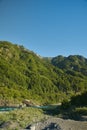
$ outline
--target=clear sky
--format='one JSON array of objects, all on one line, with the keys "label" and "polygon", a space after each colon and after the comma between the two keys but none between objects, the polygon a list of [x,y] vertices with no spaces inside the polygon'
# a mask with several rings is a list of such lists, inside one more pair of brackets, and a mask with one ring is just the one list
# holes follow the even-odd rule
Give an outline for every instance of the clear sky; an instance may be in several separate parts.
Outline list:
[{"label": "clear sky", "polygon": [[27,48],[33,51],[42,56],[48,56],[50,57],[59,55],[63,55],[65,56],[77,54],[87,57],[87,0],[0,0],[0,40],[5,40],[22,45]]}]

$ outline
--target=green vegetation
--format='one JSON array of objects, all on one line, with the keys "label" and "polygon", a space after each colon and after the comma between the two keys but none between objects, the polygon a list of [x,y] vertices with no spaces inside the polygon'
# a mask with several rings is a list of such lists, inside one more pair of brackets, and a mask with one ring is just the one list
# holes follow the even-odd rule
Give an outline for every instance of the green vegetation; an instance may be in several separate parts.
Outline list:
[{"label": "green vegetation", "polygon": [[[52,104],[61,103],[62,101],[62,105],[57,107],[54,109],[42,109],[44,110],[33,108],[25,108],[4,113],[0,113],[0,126],[5,122],[10,122],[12,129],[16,130],[16,128],[21,129],[19,128],[24,128],[29,124],[33,122],[36,122],[45,118],[49,116],[46,115],[51,115],[65,118],[69,118],[79,120],[77,119],[82,119],[82,115],[87,115],[87,100],[86,102],[87,96],[87,59],[82,56],[77,55],[65,57],[61,56],[53,57],[55,58],[49,57],[51,58],[47,57],[44,58],[39,56],[33,52],[24,48],[25,47],[17,45],[6,41],[0,41],[0,106],[14,106],[21,105],[21,104],[24,99],[28,99],[36,104],[40,105],[45,104],[45,105]],[[14,123],[17,127],[15,127],[12,124],[13,121]],[[8,129],[10,128],[5,128]]]},{"label": "green vegetation", "polygon": [[60,112],[62,115],[63,116],[66,118],[69,118],[77,120],[83,120],[82,116],[84,115],[87,116],[87,100],[86,102],[87,96],[87,92],[84,92],[84,93],[73,96],[72,96],[70,100],[64,100],[62,103],[61,107],[59,108],[61,108],[60,111]]},{"label": "green vegetation", "polygon": [[[0,113],[0,125],[1,125],[7,122],[10,122],[10,125],[7,126],[6,130],[16,130],[17,127],[18,130],[24,128],[25,128],[30,124],[35,123],[41,120],[44,120],[46,117],[41,109],[33,108],[22,108],[24,109],[15,110],[10,112]],[[11,125],[14,124],[13,126]]]},{"label": "green vegetation", "polygon": [[87,106],[87,100],[86,102],[87,96],[87,91],[85,92],[84,93],[73,96],[72,96],[70,100],[64,100],[62,103],[62,108],[64,106],[65,108],[65,105],[67,109],[68,108],[72,106],[78,107],[82,107]]},{"label": "green vegetation", "polygon": [[87,59],[83,57],[78,55],[66,57],[60,56],[52,58],[43,58],[37,55],[33,52],[24,48],[25,47],[17,45],[6,41],[0,41],[0,105],[8,105],[12,103],[13,104],[21,102],[24,99],[28,99],[33,101],[38,104],[52,104],[56,103],[61,102],[65,99],[70,99],[71,96],[75,94],[81,93],[87,90]]}]

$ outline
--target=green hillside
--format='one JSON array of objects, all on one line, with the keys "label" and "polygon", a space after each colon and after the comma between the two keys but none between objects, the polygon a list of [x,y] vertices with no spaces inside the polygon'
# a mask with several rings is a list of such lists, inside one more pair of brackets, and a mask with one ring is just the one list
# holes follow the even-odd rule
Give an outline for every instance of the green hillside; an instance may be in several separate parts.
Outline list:
[{"label": "green hillside", "polygon": [[52,103],[56,103],[60,102],[65,98],[69,97],[68,98],[72,95],[76,93],[80,93],[86,90],[87,90],[87,59],[81,56],[72,56],[66,57],[60,56],[53,58],[43,58],[39,56],[33,52],[24,48],[25,47],[17,45],[6,41],[0,41],[0,105],[4,99],[6,103],[13,102],[21,101],[24,99],[30,99],[34,101],[42,104],[47,103],[45,104]]},{"label": "green hillside", "polygon": [[60,56],[54,57],[51,61],[51,63],[59,68],[64,70],[64,71],[68,73],[71,72],[71,74],[75,72],[78,72],[86,76],[87,76],[87,59],[82,56],[78,55],[71,55],[67,57]]}]

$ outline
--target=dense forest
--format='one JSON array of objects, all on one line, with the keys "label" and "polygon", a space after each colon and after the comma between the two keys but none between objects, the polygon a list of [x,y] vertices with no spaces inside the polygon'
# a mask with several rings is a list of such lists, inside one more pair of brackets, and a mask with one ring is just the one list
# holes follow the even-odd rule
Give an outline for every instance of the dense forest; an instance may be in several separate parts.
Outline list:
[{"label": "dense forest", "polygon": [[13,44],[9,42],[5,41],[0,41],[0,105],[4,102],[8,104],[10,102],[14,102],[21,101],[24,99],[29,99],[37,103],[42,104],[49,104],[61,102],[65,99],[70,98],[71,96],[80,94],[86,91],[87,89],[87,60],[85,57],[78,55],[71,55],[67,57],[62,56],[62,55],[55,57],[49,58],[51,57],[42,57],[31,51],[27,49],[23,46],[22,45],[20,46],[16,44]]}]

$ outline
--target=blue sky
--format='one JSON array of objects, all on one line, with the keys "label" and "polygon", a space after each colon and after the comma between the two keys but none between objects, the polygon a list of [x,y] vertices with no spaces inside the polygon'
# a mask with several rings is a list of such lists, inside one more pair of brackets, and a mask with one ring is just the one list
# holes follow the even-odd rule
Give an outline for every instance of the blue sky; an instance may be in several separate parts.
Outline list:
[{"label": "blue sky", "polygon": [[0,0],[0,40],[5,40],[22,45],[27,48],[33,51],[42,56],[48,56],[50,57],[59,55],[63,55],[65,56],[77,54],[87,57],[87,0]]}]

